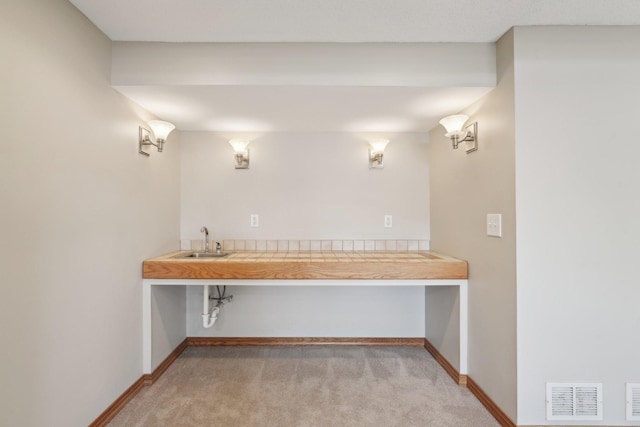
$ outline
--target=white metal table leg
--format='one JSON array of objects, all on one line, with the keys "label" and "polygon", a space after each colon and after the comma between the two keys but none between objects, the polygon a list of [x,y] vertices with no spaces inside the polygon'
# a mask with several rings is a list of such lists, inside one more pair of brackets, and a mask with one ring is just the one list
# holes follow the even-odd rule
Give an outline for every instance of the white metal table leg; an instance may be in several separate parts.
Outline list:
[{"label": "white metal table leg", "polygon": [[460,375],[468,375],[467,357],[468,355],[468,280],[462,280],[459,286],[459,298],[460,320]]},{"label": "white metal table leg", "polygon": [[151,365],[152,338],[151,333],[152,324],[151,317],[151,284],[145,280],[143,280],[143,296],[142,301],[143,305],[142,309],[143,321],[143,374],[151,374],[152,370]]}]

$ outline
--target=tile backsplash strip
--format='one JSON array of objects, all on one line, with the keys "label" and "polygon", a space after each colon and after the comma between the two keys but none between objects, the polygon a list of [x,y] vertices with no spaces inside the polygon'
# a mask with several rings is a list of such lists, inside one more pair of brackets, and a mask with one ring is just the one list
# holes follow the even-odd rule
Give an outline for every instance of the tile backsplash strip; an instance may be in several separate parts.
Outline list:
[{"label": "tile backsplash strip", "polygon": [[[336,252],[341,251],[380,251],[391,252],[424,251],[429,250],[430,245],[428,240],[237,240],[225,239],[220,242],[224,251],[271,251],[275,252],[314,251]],[[181,244],[181,250],[189,250],[200,251],[204,249],[204,239],[192,240],[182,239]],[[210,248],[215,249],[215,241],[211,241]]]}]

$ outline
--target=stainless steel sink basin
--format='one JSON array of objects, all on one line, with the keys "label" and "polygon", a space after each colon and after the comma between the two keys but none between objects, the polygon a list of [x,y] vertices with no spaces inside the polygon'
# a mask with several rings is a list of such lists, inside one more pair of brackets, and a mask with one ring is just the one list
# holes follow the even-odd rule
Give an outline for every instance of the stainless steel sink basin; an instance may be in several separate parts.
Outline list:
[{"label": "stainless steel sink basin", "polygon": [[221,258],[230,255],[230,253],[228,252],[192,252],[194,253],[181,254],[175,257],[176,258]]}]

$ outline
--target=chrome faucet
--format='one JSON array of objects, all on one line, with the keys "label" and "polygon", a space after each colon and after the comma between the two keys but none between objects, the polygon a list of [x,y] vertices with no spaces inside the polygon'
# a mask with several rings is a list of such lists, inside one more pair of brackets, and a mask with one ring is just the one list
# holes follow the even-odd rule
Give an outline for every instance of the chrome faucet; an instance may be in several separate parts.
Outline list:
[{"label": "chrome faucet", "polygon": [[203,226],[200,231],[202,232],[200,233],[205,233],[205,247],[204,252],[207,253],[209,252],[209,232],[206,226]]}]

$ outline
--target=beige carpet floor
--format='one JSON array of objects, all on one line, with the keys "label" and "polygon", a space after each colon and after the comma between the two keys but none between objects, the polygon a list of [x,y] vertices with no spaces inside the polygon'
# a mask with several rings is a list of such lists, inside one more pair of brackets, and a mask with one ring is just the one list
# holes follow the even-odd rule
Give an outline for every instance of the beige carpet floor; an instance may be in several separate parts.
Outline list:
[{"label": "beige carpet floor", "polygon": [[458,386],[423,348],[417,347],[189,347],[154,385],[145,388],[111,421],[110,426],[283,426],[418,426],[493,427],[499,425],[466,387]]}]

